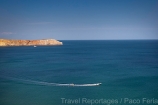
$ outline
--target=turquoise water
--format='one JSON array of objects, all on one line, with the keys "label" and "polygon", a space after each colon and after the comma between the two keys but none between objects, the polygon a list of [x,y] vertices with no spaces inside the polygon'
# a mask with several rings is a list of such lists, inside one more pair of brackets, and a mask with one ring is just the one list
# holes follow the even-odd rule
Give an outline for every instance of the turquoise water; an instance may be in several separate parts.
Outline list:
[{"label": "turquoise water", "polygon": [[[116,104],[123,105],[153,105],[158,104],[158,40],[138,40],[134,41],[130,40],[126,41],[79,41],[62,41],[64,45],[62,46],[37,46],[36,48],[32,47],[0,47],[0,105],[71,105],[118,105]],[[82,87],[72,86],[56,86],[50,85],[51,83],[64,84],[86,84],[103,83],[99,86],[86,86]],[[150,103],[145,102],[147,99],[151,100]]]}]

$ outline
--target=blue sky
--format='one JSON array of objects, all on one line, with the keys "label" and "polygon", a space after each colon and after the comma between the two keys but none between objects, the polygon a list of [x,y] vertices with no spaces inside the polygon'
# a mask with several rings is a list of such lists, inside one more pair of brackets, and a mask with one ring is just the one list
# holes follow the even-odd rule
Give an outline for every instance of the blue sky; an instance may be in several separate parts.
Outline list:
[{"label": "blue sky", "polygon": [[158,0],[0,0],[0,38],[19,39],[39,39],[54,38],[60,40],[90,40],[127,39],[158,39]]}]

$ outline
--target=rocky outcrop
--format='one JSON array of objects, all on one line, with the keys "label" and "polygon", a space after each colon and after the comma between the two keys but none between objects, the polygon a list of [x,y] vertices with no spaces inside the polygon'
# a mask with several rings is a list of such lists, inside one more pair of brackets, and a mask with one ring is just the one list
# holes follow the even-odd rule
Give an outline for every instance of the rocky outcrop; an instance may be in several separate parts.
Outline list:
[{"label": "rocky outcrop", "polygon": [[4,39],[0,39],[0,46],[36,46],[40,45],[38,46],[52,45],[62,45],[62,42],[58,41],[54,39],[49,39],[35,40],[12,40]]}]

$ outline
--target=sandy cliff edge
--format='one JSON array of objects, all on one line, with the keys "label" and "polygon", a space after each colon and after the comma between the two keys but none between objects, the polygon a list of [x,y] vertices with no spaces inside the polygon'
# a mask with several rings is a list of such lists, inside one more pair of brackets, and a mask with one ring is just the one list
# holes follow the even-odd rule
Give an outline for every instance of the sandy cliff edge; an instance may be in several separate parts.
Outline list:
[{"label": "sandy cliff edge", "polygon": [[0,39],[0,46],[34,46],[41,45],[39,46],[52,45],[63,45],[63,43],[57,40],[53,39],[49,39],[35,40],[16,40],[10,39],[12,40],[6,39]]}]

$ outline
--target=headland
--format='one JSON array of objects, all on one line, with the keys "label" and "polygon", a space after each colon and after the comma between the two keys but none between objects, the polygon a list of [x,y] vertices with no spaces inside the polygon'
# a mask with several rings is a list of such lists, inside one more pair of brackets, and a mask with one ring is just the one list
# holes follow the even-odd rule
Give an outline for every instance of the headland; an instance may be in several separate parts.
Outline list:
[{"label": "headland", "polygon": [[49,46],[54,45],[63,45],[63,43],[57,40],[53,39],[48,39],[34,40],[20,40],[6,39],[0,39],[0,46],[44,46],[51,45]]}]

